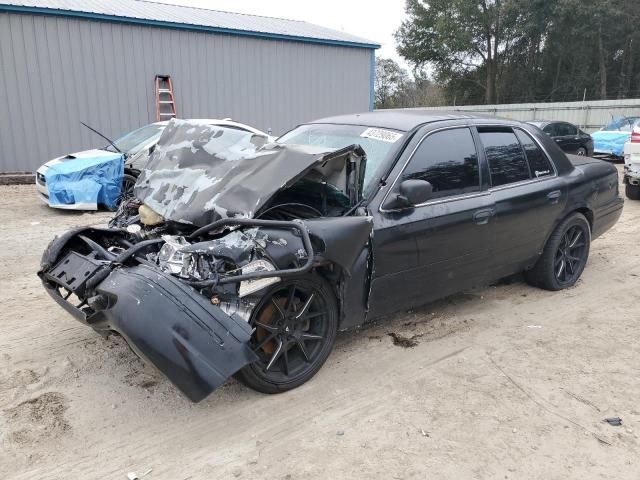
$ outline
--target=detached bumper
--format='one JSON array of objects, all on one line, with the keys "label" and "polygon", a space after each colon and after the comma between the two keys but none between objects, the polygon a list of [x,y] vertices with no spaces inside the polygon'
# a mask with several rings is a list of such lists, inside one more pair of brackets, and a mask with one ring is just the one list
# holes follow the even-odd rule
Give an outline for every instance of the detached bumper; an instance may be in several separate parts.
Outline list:
[{"label": "detached bumper", "polygon": [[59,304],[80,321],[98,330],[114,331],[120,334],[138,355],[152,364],[191,400],[195,402],[202,400],[244,366],[258,359],[249,346],[252,330],[244,320],[229,316],[194,290],[176,279],[152,268],[142,265],[130,268],[118,268],[96,287],[96,296],[90,299],[91,307],[71,304],[62,295],[69,285],[82,289],[84,285],[78,285],[76,278],[93,268],[89,260],[82,267],[82,259],[70,262],[69,272],[65,272],[64,257],[54,268],[41,275],[46,290]]}]

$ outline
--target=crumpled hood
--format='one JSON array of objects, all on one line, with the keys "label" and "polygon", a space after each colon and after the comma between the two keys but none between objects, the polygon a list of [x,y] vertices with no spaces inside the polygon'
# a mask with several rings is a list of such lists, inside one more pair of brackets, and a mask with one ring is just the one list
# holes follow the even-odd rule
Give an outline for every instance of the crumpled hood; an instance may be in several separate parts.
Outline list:
[{"label": "crumpled hood", "polygon": [[[338,156],[343,157],[351,153],[363,156],[363,152],[357,146],[332,152],[326,148],[269,143],[265,145],[266,138],[251,133],[198,122],[173,119],[166,127],[145,169],[139,177],[133,195],[167,220],[202,226],[222,218],[251,218],[280,190],[291,185],[315,167],[327,169],[325,165]],[[363,169],[358,172],[362,178]]]}]

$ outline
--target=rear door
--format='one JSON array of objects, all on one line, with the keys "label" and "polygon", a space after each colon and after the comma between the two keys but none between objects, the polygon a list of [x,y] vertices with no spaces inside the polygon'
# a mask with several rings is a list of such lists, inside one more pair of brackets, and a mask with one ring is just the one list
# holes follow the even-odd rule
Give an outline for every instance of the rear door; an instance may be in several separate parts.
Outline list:
[{"label": "rear door", "polygon": [[484,154],[489,167],[491,198],[496,210],[495,227],[495,244],[491,276],[495,279],[520,271],[539,255],[566,201],[567,195],[565,183],[557,174],[551,160],[534,138],[522,129],[506,127],[478,127],[478,133]]},{"label": "rear door", "polygon": [[[482,172],[472,130],[467,127],[454,127],[424,134],[383,200],[374,218],[373,252],[374,264],[370,298],[370,316],[384,315],[399,309],[420,305],[432,300],[483,282],[485,278],[491,248],[494,210],[490,200],[486,172]],[[399,184],[406,179],[420,179],[429,181],[433,187],[433,197],[424,204],[398,210],[385,208],[390,198],[398,192]]]}]

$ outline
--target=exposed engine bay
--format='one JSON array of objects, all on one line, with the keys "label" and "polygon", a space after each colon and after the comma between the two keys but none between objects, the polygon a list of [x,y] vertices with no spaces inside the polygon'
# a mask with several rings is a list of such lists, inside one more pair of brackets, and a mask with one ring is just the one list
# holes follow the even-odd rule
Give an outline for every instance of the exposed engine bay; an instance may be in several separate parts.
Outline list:
[{"label": "exposed engine bay", "polygon": [[350,277],[363,285],[369,260],[368,243],[372,228],[371,218],[357,208],[361,200],[365,154],[358,145],[326,153],[315,148],[269,144],[252,134],[194,122],[172,120],[165,130],[146,168],[135,185],[134,197],[120,205],[108,228],[84,228],[56,237],[44,253],[39,274],[49,294],[78,319],[100,332],[115,332],[123,336],[135,352],[150,361],[192,400],[200,400],[242,367],[256,361],[258,355],[249,343],[256,330],[252,313],[266,290],[282,281],[317,271],[334,286],[336,297],[342,298]]}]

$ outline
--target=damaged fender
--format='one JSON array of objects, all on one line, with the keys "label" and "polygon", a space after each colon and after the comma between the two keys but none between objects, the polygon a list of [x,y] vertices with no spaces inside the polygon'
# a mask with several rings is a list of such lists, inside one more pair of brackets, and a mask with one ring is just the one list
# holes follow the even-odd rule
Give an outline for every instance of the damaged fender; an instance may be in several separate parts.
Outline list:
[{"label": "damaged fender", "polygon": [[[265,226],[243,231],[235,231],[221,238],[191,245],[182,250],[186,252],[207,252],[217,256],[231,259],[238,264],[249,262],[253,248],[260,248],[266,252],[278,268],[288,268],[294,263],[307,256],[306,248],[300,234],[294,230]],[[301,222],[309,233],[315,263],[326,261],[336,264],[348,274],[362,251],[366,248],[373,228],[373,220],[369,215],[359,217],[344,217],[308,219]]]}]

